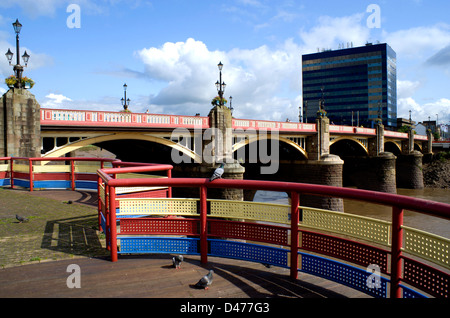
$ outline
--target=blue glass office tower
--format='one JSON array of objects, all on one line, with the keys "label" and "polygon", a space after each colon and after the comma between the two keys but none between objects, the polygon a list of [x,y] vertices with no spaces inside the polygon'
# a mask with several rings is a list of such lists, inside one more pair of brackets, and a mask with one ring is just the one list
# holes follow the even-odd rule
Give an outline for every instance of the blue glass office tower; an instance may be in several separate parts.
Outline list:
[{"label": "blue glass office tower", "polygon": [[317,53],[302,55],[303,120],[303,121],[315,122],[320,103],[322,99],[324,108],[331,123],[338,125],[347,125],[373,127],[377,118],[381,117],[386,129],[395,129],[397,125],[396,65],[396,53],[388,44],[366,44],[365,46],[335,50],[330,50]]}]

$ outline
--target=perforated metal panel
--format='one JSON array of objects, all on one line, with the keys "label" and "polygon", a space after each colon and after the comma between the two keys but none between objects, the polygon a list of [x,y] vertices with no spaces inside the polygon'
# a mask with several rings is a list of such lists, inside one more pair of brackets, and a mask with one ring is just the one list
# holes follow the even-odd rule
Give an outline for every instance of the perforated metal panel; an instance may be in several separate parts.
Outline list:
[{"label": "perforated metal panel", "polygon": [[403,227],[404,231],[404,251],[415,255],[431,261],[446,268],[450,268],[449,258],[450,256],[450,240],[433,234],[428,233],[415,229],[407,227]]},{"label": "perforated metal panel", "polygon": [[308,208],[301,208],[301,225],[307,227],[324,230],[337,233],[344,234],[389,246],[390,244],[390,223],[385,221],[339,212]]},{"label": "perforated metal panel", "polygon": [[277,248],[261,245],[230,241],[210,239],[210,250],[209,254],[213,256],[237,259],[256,262],[278,266],[284,267],[288,267],[288,250],[286,249]]},{"label": "perforated metal panel", "polygon": [[369,273],[364,270],[342,263],[317,256],[303,253],[299,253],[301,256],[301,267],[300,271],[325,278],[353,288],[375,297],[380,297],[387,298],[387,286],[388,280],[383,277],[379,277],[380,281],[380,288],[370,287],[368,280],[372,273]]},{"label": "perforated metal panel", "polygon": [[226,218],[232,218],[250,220],[256,220],[280,223],[285,224],[290,224],[290,205],[270,204],[254,202],[238,201],[216,200],[208,200],[210,203],[210,216]]},{"label": "perforated metal panel", "polygon": [[169,253],[192,254],[199,254],[198,249],[198,239],[194,238],[172,238],[150,237],[120,237],[118,240],[119,249],[118,254],[145,253]]},{"label": "perforated metal panel", "polygon": [[106,191],[103,183],[100,183],[99,186],[99,196],[102,201],[103,202],[107,202],[105,201],[106,199]]},{"label": "perforated metal panel", "polygon": [[404,257],[404,268],[403,281],[424,291],[428,293],[437,297],[442,297],[449,298],[450,294],[449,291],[450,275],[426,265],[411,259]]},{"label": "perforated metal panel", "polygon": [[402,287],[403,297],[404,298],[415,298],[413,299],[420,298],[427,298],[426,296],[412,289],[408,288],[404,286],[400,286]]},{"label": "perforated metal panel", "polygon": [[322,234],[309,232],[305,231],[301,231],[301,249],[318,253],[330,256],[351,262],[366,267],[371,264],[375,264],[379,267],[381,272],[387,273],[388,252],[377,248],[356,242],[343,239]]},{"label": "perforated metal panel", "polygon": [[170,198],[162,199],[158,198],[154,199],[153,198],[139,199],[120,199],[120,211],[117,216],[132,215],[184,215],[189,216],[198,215],[197,204],[198,199],[174,199]]},{"label": "perforated metal panel", "polygon": [[261,224],[256,223],[236,222],[217,220],[208,220],[209,229],[208,234],[214,236],[241,239],[270,243],[280,245],[288,245],[288,229],[286,228]]},{"label": "perforated metal panel", "polygon": [[160,234],[183,235],[194,235],[198,234],[198,220],[192,219],[152,218],[120,218],[120,234]]}]

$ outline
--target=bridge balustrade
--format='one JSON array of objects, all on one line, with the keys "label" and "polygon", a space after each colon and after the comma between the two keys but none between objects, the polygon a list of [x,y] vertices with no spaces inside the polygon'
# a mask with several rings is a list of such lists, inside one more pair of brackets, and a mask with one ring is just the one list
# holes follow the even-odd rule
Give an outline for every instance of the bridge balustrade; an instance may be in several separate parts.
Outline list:
[{"label": "bridge balustrade", "polygon": [[[292,278],[298,278],[298,271],[322,277],[351,287],[375,297],[417,298],[422,297],[448,297],[450,239],[403,226],[403,211],[407,209],[450,220],[450,205],[391,194],[369,191],[298,183],[221,179],[210,182],[206,179],[180,178],[150,179],[114,179],[111,175],[121,174],[121,169],[99,169],[99,223],[105,234],[112,261],[118,261],[119,255],[157,253],[199,255],[202,263],[207,263],[209,256],[230,258],[255,262],[288,268]],[[299,194],[322,195],[372,202],[392,207],[392,221],[386,221],[339,212],[330,211],[301,206],[299,202]],[[274,204],[213,199],[207,197],[210,188],[234,188],[289,192],[290,204]],[[114,190],[119,187],[164,186],[172,187],[198,187],[199,198],[155,198],[149,197],[123,198]]]}]

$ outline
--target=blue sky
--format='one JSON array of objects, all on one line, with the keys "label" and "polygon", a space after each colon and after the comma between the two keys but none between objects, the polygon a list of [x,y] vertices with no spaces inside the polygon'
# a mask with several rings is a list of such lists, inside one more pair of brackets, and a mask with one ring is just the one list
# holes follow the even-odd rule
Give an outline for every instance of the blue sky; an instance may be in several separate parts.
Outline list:
[{"label": "blue sky", "polygon": [[[450,4],[447,0],[372,0],[368,1],[302,0],[230,0],[224,1],[190,0],[99,0],[0,0],[0,51],[5,53],[9,47],[15,53],[15,35],[11,24],[18,18],[23,25],[20,36],[21,56],[25,48],[31,57],[24,74],[37,82],[31,90],[42,107],[120,111],[124,82],[128,85],[127,97],[131,99],[130,109],[135,112],[145,112],[190,115],[197,113],[206,116],[211,108],[210,101],[217,93],[214,83],[218,80],[217,62],[223,62],[223,79],[227,84],[225,96],[233,96],[234,115],[239,118],[298,121],[298,109],[302,102],[301,75],[301,55],[316,52],[318,48],[337,49],[341,43],[360,46],[368,42],[388,43],[397,53],[398,101],[398,116],[408,118],[411,109],[413,120],[420,121],[439,118],[439,122],[448,124],[450,119],[450,22],[448,15]],[[67,23],[75,12],[67,9],[72,4],[77,4],[80,10],[79,28],[70,28]],[[369,5],[375,5],[381,10],[379,28],[369,24],[375,11],[367,11]],[[0,71],[3,78],[12,75],[12,68],[2,54],[0,60]],[[6,92],[7,86],[1,81],[0,93]]]}]

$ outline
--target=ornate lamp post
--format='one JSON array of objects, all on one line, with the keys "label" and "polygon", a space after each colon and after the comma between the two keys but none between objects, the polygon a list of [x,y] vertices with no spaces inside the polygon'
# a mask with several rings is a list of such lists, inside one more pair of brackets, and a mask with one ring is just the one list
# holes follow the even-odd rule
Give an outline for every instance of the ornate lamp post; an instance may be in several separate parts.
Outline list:
[{"label": "ornate lamp post", "polygon": [[229,108],[231,112],[232,115],[234,109],[232,105],[232,96],[229,97],[230,103],[230,107]]},{"label": "ornate lamp post", "polygon": [[[14,65],[14,70],[17,81],[15,85],[16,88],[22,88],[22,79],[23,67],[20,63],[20,57],[19,59],[20,54],[19,45],[19,36],[22,26],[22,24],[16,18],[16,22],[12,23],[16,34],[16,65]],[[14,54],[12,53],[10,49],[9,48],[6,54],[5,54],[8,60],[10,65]],[[30,55],[28,55],[26,51],[25,52],[22,57],[25,64],[26,67],[28,62]]]},{"label": "ornate lamp post", "polygon": [[222,82],[222,71],[223,65],[220,61],[218,65],[219,71],[219,81],[215,81],[217,82],[215,84],[218,91],[219,97],[220,98],[219,102],[219,106],[223,106],[224,105],[224,101],[223,97],[226,85],[225,82]]},{"label": "ornate lamp post", "polygon": [[127,84],[126,83],[123,85],[124,89],[124,97],[121,99],[122,105],[124,109],[124,111],[127,111],[128,110],[129,102],[130,104],[130,99],[126,97]]}]

